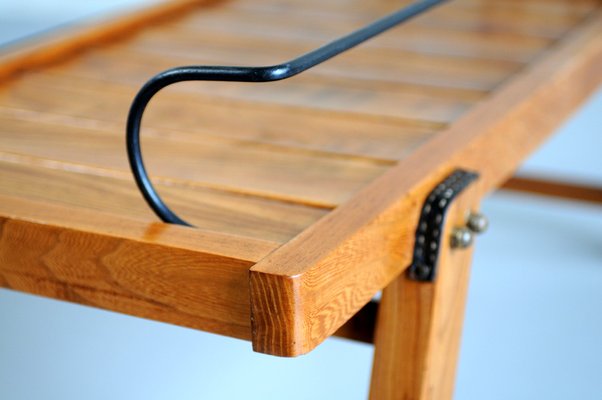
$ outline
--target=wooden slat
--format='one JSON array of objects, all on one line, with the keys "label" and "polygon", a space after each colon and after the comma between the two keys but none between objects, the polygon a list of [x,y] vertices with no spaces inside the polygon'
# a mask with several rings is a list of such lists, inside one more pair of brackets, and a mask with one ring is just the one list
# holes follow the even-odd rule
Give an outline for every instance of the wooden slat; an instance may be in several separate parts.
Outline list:
[{"label": "wooden slat", "polygon": [[[518,69],[518,63],[418,54],[410,52],[384,50],[361,47],[295,77],[293,81],[276,83],[284,86],[288,83],[320,83],[329,86],[354,89],[367,87],[377,91],[390,92],[421,93],[449,99],[453,98],[464,101],[479,100],[485,92],[493,88]],[[201,37],[193,39],[154,31],[152,35],[143,35],[123,46],[114,46],[79,58],[77,64],[66,65],[62,68],[55,68],[50,71],[68,75],[121,82],[129,82],[141,85],[146,78],[175,65],[203,64],[208,65],[233,64],[259,65],[283,61],[288,57],[295,57],[308,49],[304,46],[294,45],[282,40],[278,41],[235,36],[220,43]]]},{"label": "wooden slat", "polygon": [[[597,5],[595,0],[580,3],[572,2],[556,3],[548,1],[536,3],[532,1],[511,3],[506,1],[469,2],[454,0],[440,8],[436,8],[412,21],[414,25],[440,29],[468,31],[509,32],[538,37],[551,38],[558,38],[578,22]],[[301,3],[277,1],[254,2],[231,2],[224,8],[233,13],[240,12],[253,17],[266,14],[284,19],[291,15],[311,21],[347,21],[364,24],[407,3],[408,2],[378,4],[362,2],[335,4],[331,2],[309,5],[305,2]]]},{"label": "wooden slat", "polygon": [[0,196],[0,284],[8,288],[93,306],[137,316],[246,339],[250,337],[249,322],[248,267],[278,246],[270,241],[253,240],[172,225],[142,223],[92,211]]},{"label": "wooden slat", "polygon": [[[61,191],[55,186],[58,181],[47,168],[39,178],[52,180],[52,185],[31,184],[32,171],[27,171],[25,180],[12,174],[27,192],[24,196],[5,196],[12,171],[32,167],[15,166],[2,162],[0,166],[0,266],[0,287],[16,290],[110,310],[249,340],[250,336],[248,281],[248,267],[276,248],[280,244],[266,240],[246,239],[236,235],[225,235],[205,230],[131,220],[105,212],[108,205],[106,201],[90,204],[91,211],[70,203],[67,197],[53,198],[44,190]],[[372,340],[370,332],[374,325],[376,303],[365,311],[365,318],[355,320],[357,326],[338,332],[337,336],[368,342]],[[111,198],[118,206],[131,207],[130,201],[121,204],[118,184],[110,181],[108,190],[99,185],[95,188],[102,194],[112,193]],[[77,189],[86,192],[86,183],[80,178]],[[71,190],[74,177],[70,177],[63,182]],[[236,227],[245,230],[243,221]],[[79,220],[77,226],[69,222]]]},{"label": "wooden slat", "polygon": [[[323,207],[332,207],[350,198],[355,191],[385,171],[387,166],[367,161],[334,158],[309,153],[273,151],[260,145],[253,146],[233,141],[222,143],[189,143],[149,137],[144,140],[146,163],[152,174],[167,183],[173,182],[196,187],[206,187]],[[2,151],[104,169],[108,175],[115,171],[118,176],[129,169],[126,155],[123,149],[123,135],[119,132],[108,132],[100,129],[76,128],[61,125],[5,119],[1,119]]]},{"label": "wooden slat", "polygon": [[448,10],[435,10],[416,22],[422,25],[442,29],[454,29],[499,32],[511,32],[524,35],[554,39],[558,38],[565,33],[595,7],[594,3],[585,4],[579,9],[573,4],[565,5],[563,12],[549,12],[555,9],[553,5],[547,2],[536,9],[521,7],[523,5],[532,6],[534,2],[523,2],[511,8],[508,2],[499,2],[484,4],[474,7],[465,7],[464,2],[454,1],[449,4]]},{"label": "wooden slat", "polygon": [[[411,94],[401,91],[377,91],[373,89],[338,85],[336,80],[328,82],[298,82],[294,80],[261,85],[214,82],[189,82],[171,87],[169,91],[190,93],[191,99],[201,106],[206,103],[220,104],[231,109],[241,108],[248,104],[257,104],[280,107],[284,109],[301,109],[307,113],[320,112],[333,112],[353,114],[375,118],[395,118],[416,121],[426,124],[445,124],[455,120],[483,96],[474,92],[467,95],[468,99],[456,98],[449,96],[433,96],[426,87],[422,92],[415,90]],[[68,76],[45,75],[30,76],[26,83],[30,85],[40,81],[42,85],[50,85],[42,81],[47,80],[56,87],[72,85],[80,90],[90,90],[94,87],[105,86],[108,91],[114,86],[125,86],[124,90],[137,90],[141,85],[120,77],[126,84]],[[142,74],[149,79],[153,74]]]},{"label": "wooden slat", "polygon": [[[311,70],[295,78],[293,82],[313,82],[318,81],[325,85],[334,84],[345,78],[344,82],[347,87],[354,88],[364,81],[372,82],[378,90],[387,90],[385,83],[396,84],[388,90],[398,88],[415,93],[414,86],[420,87],[422,92],[447,98],[454,94],[458,100],[478,99],[479,92],[491,90],[519,67],[520,63],[515,62],[419,53],[401,50],[375,47],[359,47]],[[263,65],[277,63],[300,55],[315,47],[325,43],[324,39],[303,44],[278,36],[256,37],[252,35],[220,34],[209,33],[205,35],[194,32],[190,33],[166,31],[148,32],[125,48],[142,58],[154,57],[158,64],[155,71],[164,63],[201,64]],[[155,66],[147,64],[147,68]]]},{"label": "wooden slat", "polygon": [[602,82],[602,17],[598,11],[584,24],[549,51],[542,62],[526,70],[511,82],[448,129],[437,136],[372,183],[356,196],[254,266],[251,270],[254,350],[273,354],[293,356],[309,351],[335,331],[409,264],[414,232],[421,202],[428,190],[454,167],[461,167],[481,173],[480,193],[485,193],[503,182],[521,160],[531,151],[585,98]]},{"label": "wooden slat", "polygon": [[491,10],[510,11],[514,12],[520,15],[526,14],[537,15],[543,15],[547,18],[551,17],[562,18],[570,21],[572,17],[580,17],[585,15],[599,5],[598,0],[537,0],[533,1],[511,0],[459,0],[456,5],[460,8],[469,8],[478,10],[482,12]]},{"label": "wooden slat", "polygon": [[[236,108],[214,101],[201,103],[198,99],[186,93],[176,93],[168,89],[154,99],[145,116],[143,135],[169,136],[190,141],[211,141],[217,138],[235,138],[342,154],[362,155],[367,157],[396,159],[401,158],[418,145],[426,140],[436,129],[441,128],[441,124],[422,124],[411,121],[383,118],[366,118],[345,112],[322,112],[311,110],[271,107],[248,103]],[[106,88],[119,89],[110,92],[111,101],[100,104],[91,101],[104,86],[102,82],[88,89],[55,84],[49,79],[32,82],[25,80],[0,92],[0,113],[7,115],[19,114],[24,118],[46,120],[84,127],[104,127],[122,132],[129,104],[137,88],[112,85]],[[39,96],[41,90],[53,96]]]},{"label": "wooden slat", "polygon": [[[210,114],[210,110],[202,109],[195,113],[179,107],[180,103],[193,106],[182,98],[177,98],[178,103],[173,103],[171,96],[163,97],[159,96],[153,104],[145,117],[148,121],[144,128],[144,137],[169,138],[176,141],[182,140],[190,143],[227,140],[249,141],[255,144],[259,143],[276,148],[284,147],[285,152],[290,147],[311,152],[326,153],[333,157],[337,156],[367,158],[377,162],[402,158],[428,139],[433,133],[432,129],[416,126],[397,126],[389,121],[347,119],[342,116],[332,116],[322,115],[314,116],[311,121],[302,114],[288,114],[289,121],[294,122],[287,125],[270,124],[264,128],[261,124],[266,121],[273,121],[272,117],[285,118],[281,113],[267,110],[241,110],[238,114],[241,118],[228,118],[227,113],[218,113]],[[87,114],[93,110],[85,110],[76,116],[4,107],[0,107],[0,115],[21,119],[33,119],[46,123],[64,124],[69,127],[92,128],[102,127],[117,132],[123,129],[123,123],[111,120],[88,118]],[[316,134],[314,126],[320,126],[330,134],[326,135]],[[60,108],[55,111],[61,113]],[[219,125],[222,120],[225,124]]]},{"label": "wooden slat", "polygon": [[[552,14],[557,14],[563,9],[565,13],[569,10],[576,12],[582,12],[588,10],[600,4],[595,0],[531,0],[527,1],[521,0],[454,0],[454,2],[449,2],[445,7],[452,8],[474,8],[485,10],[508,9],[523,12],[534,9],[545,15]],[[303,3],[305,7],[310,9],[335,10],[341,12],[345,11],[350,14],[362,14],[367,11],[380,12],[398,8],[404,5],[410,4],[412,0],[402,0],[398,2],[390,2],[384,1],[371,3],[367,3],[361,0],[332,0],[325,4],[317,0],[311,0]],[[297,3],[293,0],[256,0],[249,3],[254,6],[263,6],[268,5],[279,8],[293,10]],[[233,3],[233,5],[238,5],[238,3]]]},{"label": "wooden slat", "polygon": [[[40,202],[93,210],[118,216],[127,220],[134,219],[143,222],[156,222],[157,218],[144,202],[129,173],[124,171],[120,176],[114,173],[104,175],[102,170],[85,169],[77,165],[4,153],[0,153],[0,195],[22,198]],[[327,213],[327,209],[319,209],[296,204],[279,202],[261,198],[237,195],[232,193],[188,186],[168,185],[158,183],[158,189],[175,210],[194,225],[205,230],[225,233],[230,235],[269,240],[279,243],[284,243]],[[110,193],[110,201],[107,201],[107,193]]]},{"label": "wooden slat", "polygon": [[[468,32],[432,29],[411,23],[397,28],[393,32],[385,34],[364,44],[366,48],[375,48],[408,51],[420,54],[429,54],[460,57],[467,57],[516,62],[529,62],[543,49],[549,44],[549,39],[539,37],[525,36],[508,33],[480,31]],[[224,17],[224,23],[220,24],[207,23],[207,27],[201,23],[197,26],[191,23],[189,28],[189,34],[178,34],[190,43],[207,41],[210,37],[212,42],[219,43],[235,37],[259,36],[269,42],[282,42],[286,40],[304,44],[307,49],[334,39],[343,32],[349,32],[349,29],[332,29],[333,24],[321,24],[319,29],[310,30],[301,25],[296,32],[293,26],[289,31],[284,24],[266,22],[254,24],[254,20],[241,18],[240,27],[235,23],[226,23],[229,17]],[[177,27],[164,30],[174,33],[178,31]],[[356,23],[355,26],[362,27]]]}]

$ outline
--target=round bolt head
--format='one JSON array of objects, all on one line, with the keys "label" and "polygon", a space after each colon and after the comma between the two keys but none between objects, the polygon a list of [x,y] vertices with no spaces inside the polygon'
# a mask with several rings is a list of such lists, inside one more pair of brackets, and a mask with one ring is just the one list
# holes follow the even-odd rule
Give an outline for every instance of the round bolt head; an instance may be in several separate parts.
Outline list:
[{"label": "round bolt head", "polygon": [[412,270],[412,275],[414,279],[421,280],[426,280],[431,272],[431,268],[424,264],[420,263],[421,264],[414,265],[414,267]]},{"label": "round bolt head", "polygon": [[474,238],[473,232],[469,229],[464,227],[456,228],[452,231],[451,240],[451,248],[462,249],[467,248],[472,245]]},{"label": "round bolt head", "polygon": [[489,225],[489,222],[486,216],[480,213],[475,212],[470,214],[468,218],[467,225],[470,230],[478,234],[483,233],[486,231]]}]

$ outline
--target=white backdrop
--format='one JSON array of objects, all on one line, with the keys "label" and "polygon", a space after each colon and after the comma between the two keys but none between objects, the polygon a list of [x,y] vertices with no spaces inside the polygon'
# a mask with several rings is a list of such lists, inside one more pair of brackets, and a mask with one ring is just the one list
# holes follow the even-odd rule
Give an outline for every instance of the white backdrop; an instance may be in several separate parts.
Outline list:
[{"label": "white backdrop", "polygon": [[[296,359],[282,359],[252,353],[249,343],[168,325],[0,289],[0,399],[12,400],[31,399],[289,399],[364,399],[367,392],[372,351],[370,346],[333,338],[310,354]],[[478,239],[456,393],[457,400],[508,399],[601,399],[602,390],[602,207],[508,194],[496,194],[484,202],[483,209],[492,222],[490,231]],[[539,152],[526,163],[524,170],[602,183],[602,95],[601,91]],[[93,13],[111,11],[144,2],[140,0],[84,1],[0,0],[0,43]]]}]

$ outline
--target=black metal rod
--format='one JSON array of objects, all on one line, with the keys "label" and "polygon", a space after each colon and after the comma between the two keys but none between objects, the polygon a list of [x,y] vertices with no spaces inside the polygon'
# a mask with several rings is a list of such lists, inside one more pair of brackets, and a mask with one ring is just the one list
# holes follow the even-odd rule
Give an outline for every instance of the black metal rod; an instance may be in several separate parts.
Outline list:
[{"label": "black metal rod", "polygon": [[381,33],[424,12],[433,7],[442,3],[447,0],[423,0],[416,2],[348,35],[340,38],[326,45],[287,62],[271,66],[251,67],[219,66],[188,66],[173,68],[160,73],[149,80],[140,90],[134,99],[129,112],[126,129],[126,140],[127,150],[130,166],[139,189],[152,210],[165,222],[189,226],[191,225],[176,215],[163,201],[152,184],[145,168],[141,152],[140,139],[141,120],[147,105],[154,95],[165,87],[178,82],[187,81],[226,81],[249,82],[269,82],[289,78],[317,65],[368,40]]}]

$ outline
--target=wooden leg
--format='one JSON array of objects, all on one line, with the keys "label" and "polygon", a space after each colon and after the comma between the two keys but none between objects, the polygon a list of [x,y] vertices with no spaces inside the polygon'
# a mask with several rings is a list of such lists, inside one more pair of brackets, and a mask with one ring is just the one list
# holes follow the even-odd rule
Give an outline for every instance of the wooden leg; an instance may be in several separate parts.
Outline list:
[{"label": "wooden leg", "polygon": [[[403,274],[390,284],[383,292],[377,320],[375,336],[375,352],[370,397],[374,400],[405,399],[409,400],[428,399],[439,400],[452,399],[466,295],[468,284],[471,255],[471,249],[450,249],[449,240],[445,240],[442,244],[437,275],[434,283],[412,281]],[[476,209],[477,202],[474,188],[469,188],[454,201],[454,205],[450,208],[445,229],[446,239],[451,233],[453,226],[464,226],[468,212]]]},{"label": "wooden leg", "polygon": [[502,185],[501,189],[506,190],[537,194],[540,195],[567,199],[568,200],[576,200],[589,202],[597,204],[602,204],[602,187],[598,186],[578,184],[564,181],[547,179],[535,177],[529,177],[515,176],[507,181]]}]

